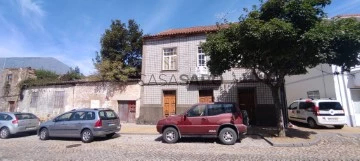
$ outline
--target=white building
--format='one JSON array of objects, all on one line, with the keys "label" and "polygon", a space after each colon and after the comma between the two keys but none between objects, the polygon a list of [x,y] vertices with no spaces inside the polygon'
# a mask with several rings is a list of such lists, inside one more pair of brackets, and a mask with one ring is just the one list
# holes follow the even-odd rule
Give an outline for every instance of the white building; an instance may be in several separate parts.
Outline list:
[{"label": "white building", "polygon": [[[288,77],[287,76],[285,85],[288,104],[297,99],[302,98],[333,98],[339,101],[342,105],[347,117],[347,124],[350,126],[360,126],[360,65],[352,69],[351,72],[342,74],[340,67],[324,64],[322,64],[314,68],[309,69],[307,74]],[[334,18],[350,18],[354,17],[360,20],[360,14],[353,15],[345,15],[337,16]]]}]

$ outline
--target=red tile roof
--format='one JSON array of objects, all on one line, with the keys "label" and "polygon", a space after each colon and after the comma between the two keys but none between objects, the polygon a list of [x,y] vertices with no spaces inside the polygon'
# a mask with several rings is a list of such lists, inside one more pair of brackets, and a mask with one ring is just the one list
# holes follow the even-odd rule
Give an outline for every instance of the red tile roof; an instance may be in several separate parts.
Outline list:
[{"label": "red tile roof", "polygon": [[212,25],[210,26],[201,26],[185,28],[173,29],[166,30],[154,35],[146,36],[144,37],[145,39],[158,38],[168,37],[173,36],[184,35],[201,34],[209,33],[214,32],[219,30],[219,28],[228,27],[228,25],[222,25],[218,26],[216,25]]}]

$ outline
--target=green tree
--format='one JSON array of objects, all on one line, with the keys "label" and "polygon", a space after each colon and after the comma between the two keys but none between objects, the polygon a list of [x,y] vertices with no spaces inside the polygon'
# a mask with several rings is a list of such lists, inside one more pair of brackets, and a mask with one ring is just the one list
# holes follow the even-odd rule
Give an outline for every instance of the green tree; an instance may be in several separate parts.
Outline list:
[{"label": "green tree", "polygon": [[128,79],[128,77],[140,77],[142,50],[142,43],[143,33],[138,24],[133,20],[129,20],[127,25],[119,20],[114,20],[111,24],[109,29],[106,30],[101,39],[101,48],[100,53],[97,53],[94,63],[99,75],[100,75],[101,79],[115,81],[124,81]]},{"label": "green tree", "polygon": [[305,74],[308,68],[314,67],[321,63],[340,65],[344,71],[347,71],[353,66],[359,63],[360,42],[359,23],[352,19],[330,20],[324,20],[325,14],[323,10],[325,6],[330,4],[332,0],[268,0],[257,8],[255,5],[252,10],[244,17],[240,17],[240,22],[231,24],[225,28],[221,28],[217,33],[209,35],[206,42],[203,45],[205,52],[210,55],[209,68],[212,74],[219,75],[234,67],[248,68],[255,79],[266,84],[271,89],[273,100],[275,106],[279,132],[279,136],[285,136],[285,132],[283,124],[282,104],[280,102],[279,89],[284,86],[285,76]]},{"label": "green tree", "polygon": [[69,68],[71,69],[65,74],[60,77],[60,80],[63,81],[70,81],[79,80],[85,77],[84,76],[80,71],[80,69],[77,65],[73,70],[73,68]]}]

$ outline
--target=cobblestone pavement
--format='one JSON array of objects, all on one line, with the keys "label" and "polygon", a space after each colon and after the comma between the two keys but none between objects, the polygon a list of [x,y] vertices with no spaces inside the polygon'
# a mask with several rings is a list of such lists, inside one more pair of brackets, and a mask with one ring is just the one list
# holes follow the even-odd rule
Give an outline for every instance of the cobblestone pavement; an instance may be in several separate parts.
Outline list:
[{"label": "cobblestone pavement", "polygon": [[56,139],[45,141],[40,141],[37,136],[25,136],[3,140],[0,140],[0,160],[44,160],[48,161],[53,160],[360,160],[360,140],[359,135],[346,135],[328,134],[321,136],[321,142],[317,145],[309,147],[272,147],[262,139],[256,136],[249,136],[232,146],[221,145],[214,140],[202,139],[182,139],[179,143],[173,144],[166,144],[161,142],[160,135],[119,135],[109,140],[104,139],[100,139],[88,144],[84,144],[80,141],[76,139]]}]

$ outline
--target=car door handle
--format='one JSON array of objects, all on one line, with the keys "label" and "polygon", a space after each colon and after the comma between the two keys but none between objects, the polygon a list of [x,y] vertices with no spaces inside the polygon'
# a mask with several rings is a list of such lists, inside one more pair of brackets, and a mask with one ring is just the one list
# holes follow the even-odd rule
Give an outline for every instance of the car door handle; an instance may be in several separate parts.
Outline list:
[{"label": "car door handle", "polygon": [[207,120],[204,118],[200,119],[203,120]]}]

